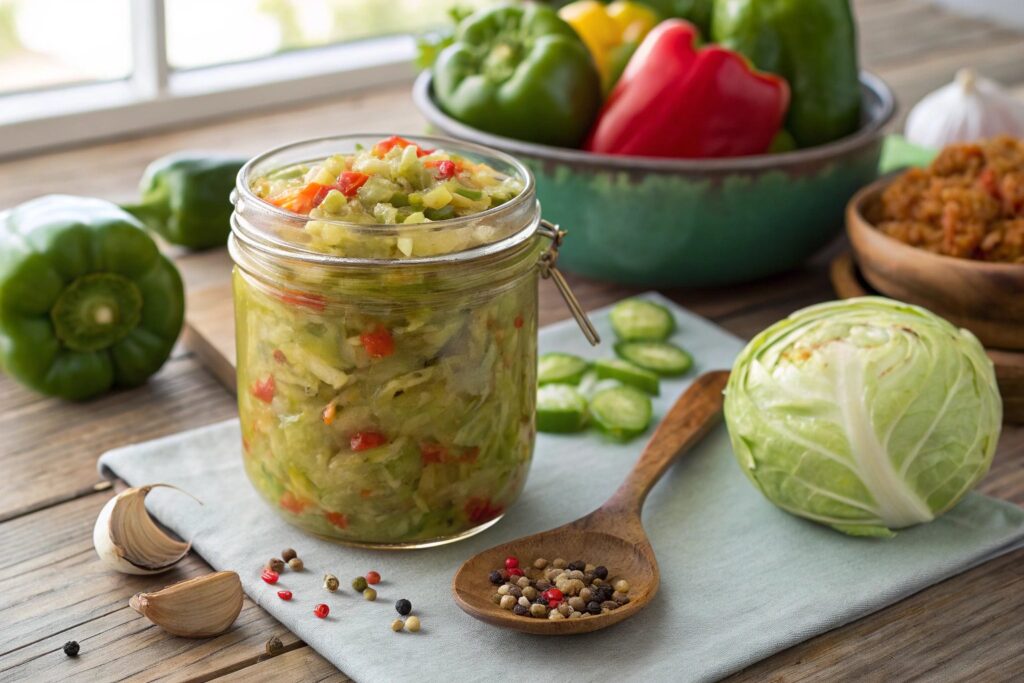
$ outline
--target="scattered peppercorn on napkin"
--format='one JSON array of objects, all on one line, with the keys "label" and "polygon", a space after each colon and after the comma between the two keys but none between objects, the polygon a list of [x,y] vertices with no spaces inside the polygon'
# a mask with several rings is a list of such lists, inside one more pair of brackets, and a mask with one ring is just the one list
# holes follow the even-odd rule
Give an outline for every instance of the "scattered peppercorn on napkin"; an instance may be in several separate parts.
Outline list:
[{"label": "scattered peppercorn on napkin", "polygon": [[[427,550],[387,553],[350,548],[311,537],[283,522],[256,494],[243,474],[238,423],[234,420],[107,453],[100,460],[101,470],[135,485],[160,482],[177,485],[205,502],[203,507],[158,488],[146,500],[155,517],[186,539],[215,569],[238,571],[247,595],[356,681],[541,680],[569,674],[574,680],[653,680],[700,681],[717,679],[799,642],[873,612],[955,574],[1024,545],[1024,509],[972,493],[941,519],[882,540],[852,538],[788,515],[773,507],[747,482],[734,459],[724,427],[720,427],[667,473],[648,498],[643,517],[661,567],[661,588],[653,604],[633,618],[609,629],[564,640],[507,632],[476,621],[458,610],[449,593],[452,574],[467,557],[489,546],[565,523],[599,506],[619,485],[643,447],[644,438],[625,445],[604,442],[597,434],[539,435],[532,473],[522,497],[495,528],[459,543]],[[648,296],[672,308],[680,324],[673,340],[693,353],[696,367],[684,378],[664,381],[654,412],[662,415],[695,376],[704,370],[730,367],[743,342],[654,294]],[[612,355],[609,342],[590,349],[571,320],[541,330],[541,351],[565,351],[595,359]],[[273,587],[260,579],[262,565],[288,547],[296,548],[306,567],[300,572],[285,570]],[[391,631],[396,599],[409,599],[423,627],[419,633]],[[368,602],[351,588],[351,580],[371,570],[381,572],[377,601]],[[612,340],[606,309],[591,316],[604,338]],[[342,588],[333,594],[321,588],[324,573],[338,576]],[[321,620],[312,613],[317,602],[330,605],[330,617]],[[283,601],[277,591],[292,590],[293,600]]]}]

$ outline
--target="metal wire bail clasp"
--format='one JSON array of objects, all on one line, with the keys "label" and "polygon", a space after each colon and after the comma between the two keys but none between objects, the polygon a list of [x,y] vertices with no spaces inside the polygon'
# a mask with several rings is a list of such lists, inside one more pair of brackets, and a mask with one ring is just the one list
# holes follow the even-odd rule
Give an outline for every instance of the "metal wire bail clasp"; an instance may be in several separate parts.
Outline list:
[{"label": "metal wire bail clasp", "polygon": [[540,273],[543,278],[553,280],[584,335],[592,346],[600,343],[600,336],[572,291],[568,283],[556,266],[560,246],[567,233],[545,219],[541,219],[538,231],[541,235],[551,240],[551,246],[540,256],[539,265]]}]

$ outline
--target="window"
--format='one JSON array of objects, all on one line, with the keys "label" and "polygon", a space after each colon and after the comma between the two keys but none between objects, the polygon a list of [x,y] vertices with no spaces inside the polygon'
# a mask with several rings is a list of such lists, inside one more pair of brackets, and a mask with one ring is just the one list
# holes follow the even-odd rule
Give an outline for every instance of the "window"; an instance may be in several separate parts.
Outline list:
[{"label": "window", "polygon": [[415,35],[444,26],[451,6],[474,8],[496,4],[495,0],[0,0],[0,156],[150,129],[273,104],[331,95],[378,85],[408,81],[414,74],[410,63],[415,53]]}]

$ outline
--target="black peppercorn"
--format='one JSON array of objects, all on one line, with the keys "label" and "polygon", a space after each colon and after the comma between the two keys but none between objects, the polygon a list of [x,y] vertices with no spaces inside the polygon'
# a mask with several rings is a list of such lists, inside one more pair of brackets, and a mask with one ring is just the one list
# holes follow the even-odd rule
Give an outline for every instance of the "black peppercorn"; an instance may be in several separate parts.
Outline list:
[{"label": "black peppercorn", "polygon": [[578,560],[570,563],[566,566],[570,570],[577,570],[581,571],[585,568],[586,564],[583,560]]},{"label": "black peppercorn", "polygon": [[63,647],[63,650],[66,655],[70,657],[77,657],[80,651],[80,646],[78,642],[73,640],[65,643]]},{"label": "black peppercorn", "polygon": [[590,614],[595,615],[601,614],[602,610],[601,604],[596,601],[592,601],[586,605],[586,609]]},{"label": "black peppercorn", "polygon": [[502,576],[500,571],[495,570],[495,571],[490,572],[489,577],[490,582],[495,585],[499,585],[503,583],[504,580]]},{"label": "black peppercorn", "polygon": [[398,599],[395,604],[395,608],[398,613],[403,616],[410,614],[412,607],[411,602],[406,599]]},{"label": "black peppercorn", "polygon": [[513,585],[509,587],[509,594],[516,598],[522,597],[522,590],[519,586]]},{"label": "black peppercorn", "polygon": [[607,579],[608,574],[608,570],[604,565],[595,567],[594,571],[594,575],[598,578],[602,580]]},{"label": "black peppercorn", "polygon": [[605,585],[597,586],[596,592],[592,592],[597,600],[603,602],[611,599],[614,592],[611,586]]},{"label": "black peppercorn", "polygon": [[513,609],[514,614],[521,616],[529,616],[530,613],[528,608],[524,607],[523,605],[517,604]]}]

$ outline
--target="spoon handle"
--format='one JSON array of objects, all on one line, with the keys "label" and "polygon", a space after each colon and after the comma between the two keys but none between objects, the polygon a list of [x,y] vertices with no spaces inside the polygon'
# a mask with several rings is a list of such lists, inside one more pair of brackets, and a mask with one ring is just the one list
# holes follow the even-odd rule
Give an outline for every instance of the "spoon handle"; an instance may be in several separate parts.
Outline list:
[{"label": "spoon handle", "polygon": [[606,513],[620,514],[624,512],[639,516],[645,499],[649,491],[676,458],[685,453],[717,424],[723,405],[723,391],[729,376],[729,371],[721,370],[704,373],[699,376],[676,402],[661,421],[633,469],[616,492],[600,509]]}]

